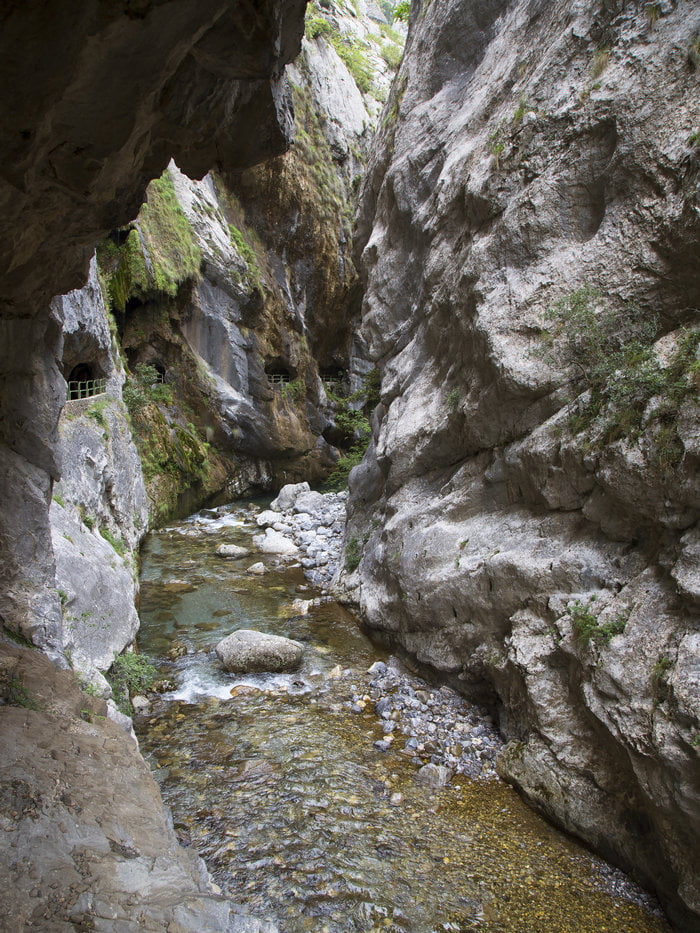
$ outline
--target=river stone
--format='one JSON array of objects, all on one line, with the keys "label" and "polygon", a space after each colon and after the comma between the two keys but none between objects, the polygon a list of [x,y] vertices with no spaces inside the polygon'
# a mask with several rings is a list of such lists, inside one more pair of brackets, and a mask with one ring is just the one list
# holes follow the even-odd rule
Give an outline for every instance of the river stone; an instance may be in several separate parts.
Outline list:
[{"label": "river stone", "polygon": [[450,781],[452,777],[452,771],[444,766],[428,763],[419,769],[416,776],[417,780],[432,787],[442,787],[447,785]]},{"label": "river stone", "polygon": [[308,491],[297,496],[292,507],[294,512],[299,513],[307,513],[318,520],[325,512],[327,504],[324,496],[320,493],[312,491]]},{"label": "river stone", "polygon": [[267,528],[264,535],[257,535],[253,537],[253,542],[257,548],[264,553],[279,554],[294,554],[298,553],[298,549],[294,542],[280,533],[275,531],[271,528]]},{"label": "river stone", "polygon": [[225,638],[214,648],[226,671],[237,673],[280,672],[297,670],[302,660],[303,648],[301,643],[287,638],[251,630],[238,630]]},{"label": "river stone", "polygon": [[257,562],[247,568],[247,573],[257,575],[261,575],[266,572],[266,568],[263,562]]},{"label": "river stone", "polygon": [[276,498],[270,505],[271,510],[279,512],[291,509],[299,495],[310,491],[310,485],[306,482],[302,482],[297,484],[288,484],[283,487]]},{"label": "river stone", "polygon": [[234,559],[247,557],[250,553],[248,549],[231,544],[221,544],[217,549],[217,554],[223,558]]},{"label": "river stone", "polygon": [[262,527],[268,525],[273,525],[279,521],[279,513],[269,510],[265,510],[256,517],[256,522],[259,527]]}]

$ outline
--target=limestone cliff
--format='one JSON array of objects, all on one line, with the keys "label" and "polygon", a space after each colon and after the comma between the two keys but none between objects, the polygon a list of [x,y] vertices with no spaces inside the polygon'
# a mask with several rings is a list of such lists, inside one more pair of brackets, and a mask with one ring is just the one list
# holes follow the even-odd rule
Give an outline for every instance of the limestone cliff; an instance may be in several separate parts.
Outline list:
[{"label": "limestone cliff", "polygon": [[[132,225],[112,232],[97,248],[103,287],[117,323],[120,341],[134,375],[126,389],[156,521],[180,509],[191,510],[213,493],[224,489],[230,498],[251,488],[274,488],[298,478],[317,481],[327,475],[338,455],[335,445],[350,440],[334,424],[334,407],[324,387],[347,392],[356,389],[368,368],[365,349],[355,336],[359,299],[356,273],[349,249],[354,205],[378,108],[401,53],[403,38],[386,23],[376,22],[341,0],[309,10],[301,55],[288,71],[295,108],[295,137],[291,151],[247,171],[210,174],[200,181],[188,179],[172,162],[162,177],[148,186],[147,199]],[[164,384],[163,405],[131,404],[144,389],[143,367],[156,370]]]},{"label": "limestone cliff", "polygon": [[[81,691],[72,672],[56,670],[32,645],[65,667],[64,636],[70,648],[81,629],[81,664],[101,666],[109,653],[130,638],[135,620],[128,604],[110,639],[85,637],[97,607],[82,609],[86,595],[72,590],[78,558],[99,572],[89,583],[102,604],[105,586],[133,595],[133,578],[119,551],[134,545],[143,528],[145,501],[119,395],[122,371],[109,359],[107,322],[92,312],[99,304],[94,277],[86,290],[49,304],[52,297],[83,285],[97,240],[134,219],[149,181],[161,174],[172,157],[194,177],[219,164],[239,171],[288,147],[292,128],[291,93],[282,70],[300,49],[304,1],[251,3],[168,0],[68,5],[57,0],[39,5],[5,4],[0,35],[3,107],[0,238],[5,262],[0,289],[0,577],[0,713],[3,750],[0,783],[2,829],[7,838],[0,861],[3,913],[16,927],[174,930],[260,933],[273,927],[241,916],[213,890],[201,862],[180,849],[156,787],[130,736],[106,718],[106,704]],[[67,393],[61,366],[73,382],[105,381],[106,394],[70,403],[58,426]],[[61,446],[66,454],[66,474],[58,488]],[[68,625],[63,629],[62,596]]]},{"label": "limestone cliff", "polygon": [[498,708],[509,744],[500,769],[538,808],[656,889],[681,929],[698,929],[700,904],[698,848],[700,801],[700,633],[698,629],[698,373],[700,112],[699,13],[697,3],[567,2],[453,0],[450,4],[414,3],[407,52],[385,112],[361,199],[360,242],[366,287],[362,330],[382,374],[382,400],[374,419],[374,441],[363,465],[352,474],[348,544],[363,555],[356,575],[349,576],[369,624]]},{"label": "limestone cliff", "polygon": [[[114,337],[110,332],[98,282],[96,264],[92,262],[87,286],[54,301],[54,309],[63,319],[64,344],[62,361],[70,392],[59,422],[59,440],[62,477],[54,486],[50,514],[53,550],[56,562],[56,583],[63,611],[62,647],[73,668],[89,681],[105,690],[107,685],[96,673],[109,669],[114,657],[133,641],[140,621],[135,607],[137,588],[137,551],[149,517],[141,464],[131,434],[131,426],[121,393],[124,376]],[[71,380],[70,376],[83,373],[93,379]]]},{"label": "limestone cliff", "polygon": [[292,132],[291,96],[282,69],[298,52],[303,28],[304,0],[282,3],[266,0],[258,4],[138,0],[115,6],[92,2],[69,7],[57,0],[41,7],[12,4],[3,11],[2,48],[3,95],[8,104],[3,113],[0,241],[6,265],[1,287],[0,358],[2,405],[0,440],[2,584],[0,612],[6,626],[44,644],[49,651],[60,652],[60,604],[54,588],[54,563],[49,543],[48,510],[52,480],[59,476],[56,427],[65,392],[59,370],[61,322],[48,308],[51,297],[82,285],[98,238],[134,219],[148,182],[161,174],[171,157],[194,178],[220,162],[233,171],[285,150]]}]

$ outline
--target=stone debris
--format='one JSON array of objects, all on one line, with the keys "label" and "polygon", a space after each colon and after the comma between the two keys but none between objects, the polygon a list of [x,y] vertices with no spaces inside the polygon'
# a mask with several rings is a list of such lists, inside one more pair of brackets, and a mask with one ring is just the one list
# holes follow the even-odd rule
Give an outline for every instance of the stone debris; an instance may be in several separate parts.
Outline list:
[{"label": "stone debris", "polygon": [[324,588],[329,586],[334,576],[340,557],[345,526],[347,492],[321,494],[310,491],[306,483],[286,485],[268,509],[258,514],[255,519],[257,525],[265,530],[264,535],[256,535],[253,540],[257,547],[264,552],[298,556],[306,576],[314,585]]},{"label": "stone debris", "polygon": [[[348,706],[352,712],[361,713],[372,701],[384,732],[384,738],[373,743],[382,751],[397,748],[421,768],[423,780],[436,786],[437,775],[445,776],[447,772],[465,775],[471,778],[496,779],[495,759],[504,744],[487,710],[470,703],[449,687],[434,688],[420,678],[403,671],[393,658],[389,663],[375,662],[367,672],[372,678],[366,688],[353,687]],[[443,771],[423,771],[427,763]]]}]

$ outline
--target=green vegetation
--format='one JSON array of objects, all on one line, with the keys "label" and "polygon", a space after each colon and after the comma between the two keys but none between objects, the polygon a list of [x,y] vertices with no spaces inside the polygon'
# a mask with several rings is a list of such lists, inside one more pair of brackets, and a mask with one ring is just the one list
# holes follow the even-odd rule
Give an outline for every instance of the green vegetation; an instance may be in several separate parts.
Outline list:
[{"label": "green vegetation", "polygon": [[652,29],[661,17],[661,7],[659,3],[653,2],[651,3],[647,3],[646,8],[646,14],[647,22]]},{"label": "green vegetation", "polygon": [[523,93],[519,96],[519,101],[511,120],[512,124],[516,126],[522,123],[525,114],[534,110],[534,108],[529,105],[527,96]]},{"label": "green vegetation", "polygon": [[247,270],[245,276],[248,287],[261,289],[261,273],[257,255],[255,251],[246,240],[242,232],[234,224],[229,224],[229,232],[232,244],[240,256],[246,264]]},{"label": "green vegetation", "polygon": [[6,702],[10,705],[24,708],[32,710],[39,710],[40,706],[35,700],[31,698],[25,686],[21,680],[11,676],[6,682],[3,692]]},{"label": "green vegetation", "polygon": [[309,5],[305,23],[305,34],[307,39],[311,40],[321,37],[330,43],[346,66],[359,90],[365,94],[370,92],[372,84],[373,68],[365,52],[356,41],[347,36],[341,34],[334,25],[321,14],[318,4],[316,0]]},{"label": "green vegetation", "polygon": [[59,494],[52,494],[52,501],[56,502],[61,508],[65,507],[65,501],[63,497]]},{"label": "green vegetation", "polygon": [[591,67],[591,74],[594,79],[599,78],[609,65],[611,50],[609,47],[604,47],[597,50],[594,56]]},{"label": "green vegetation", "polygon": [[307,90],[298,86],[292,86],[296,125],[296,134],[294,144],[294,151],[303,167],[306,177],[301,180],[301,188],[313,197],[313,202],[308,206],[319,218],[322,223],[331,223],[336,229],[339,217],[347,237],[350,238],[353,219],[353,211],[346,197],[322,124],[322,117],[313,103]]},{"label": "green vegetation", "polygon": [[345,549],[345,568],[348,573],[354,572],[357,568],[361,560],[362,552],[362,545],[360,539],[353,537],[347,543]]},{"label": "green vegetation", "polygon": [[678,411],[686,397],[696,394],[700,383],[700,364],[698,357],[700,329],[688,327],[680,333],[676,349],[663,365],[655,355],[653,345],[658,329],[658,322],[633,305],[627,304],[617,311],[604,306],[601,294],[593,288],[584,287],[559,300],[544,316],[543,345],[540,354],[550,365],[570,367],[574,372],[574,384],[588,393],[577,401],[577,409],[571,417],[569,426],[573,433],[589,432],[600,445],[624,438],[636,444],[644,428],[650,428],[656,445],[659,463],[667,468],[676,464],[682,455],[682,446],[676,430]]},{"label": "green vegetation", "polygon": [[172,405],[172,391],[170,387],[160,381],[160,375],[152,364],[141,363],[136,366],[133,374],[129,375],[123,388],[122,395],[128,410],[132,417],[136,415],[146,406],[153,403],[168,405]]},{"label": "green vegetation", "polygon": [[669,673],[673,667],[673,662],[671,658],[666,655],[661,655],[657,661],[653,666],[650,679],[656,702],[662,702],[668,698],[669,692],[668,677]]},{"label": "green vegetation", "polygon": [[457,388],[453,388],[448,394],[446,402],[448,412],[452,414],[457,411],[461,397],[461,393]]},{"label": "green vegetation", "polygon": [[598,617],[593,610],[595,599],[594,595],[585,604],[578,600],[573,601],[568,607],[568,613],[571,619],[575,636],[582,644],[588,644],[591,640],[603,644],[609,643],[612,637],[623,632],[627,621],[625,617],[620,614],[606,622],[600,623]]},{"label": "green vegetation", "polygon": [[697,70],[700,66],[700,34],[694,37],[689,44],[688,51],[688,61],[692,70]]},{"label": "green vegetation", "polygon": [[[325,485],[329,489],[340,489],[346,487],[350,471],[362,461],[371,437],[371,430],[369,422],[369,415],[379,402],[380,376],[377,369],[373,369],[365,377],[359,390],[344,399],[327,388],[326,393],[334,408],[334,419],[337,427],[343,431],[351,445],[347,451],[338,460],[334,469],[327,479]],[[352,407],[358,403],[362,403],[360,407]]]},{"label": "green vegetation", "polygon": [[87,510],[86,506],[81,503],[78,507],[78,511],[80,518],[82,522],[89,530],[93,530],[95,523],[95,518]]},{"label": "green vegetation", "polygon": [[161,177],[152,181],[147,190],[147,199],[135,224],[115,239],[108,238],[98,243],[97,254],[101,284],[106,305],[123,312],[128,301],[133,298],[145,301],[157,294],[164,294],[174,298],[180,285],[187,280],[199,278],[201,253],[195,241],[192,229],[176,197],[172,176],[167,168]]},{"label": "green vegetation", "polygon": [[105,413],[112,401],[110,397],[103,397],[91,403],[86,411],[87,416],[96,422],[101,428],[107,432],[109,431],[109,425]]},{"label": "green vegetation", "polygon": [[700,128],[692,133],[688,138],[686,142],[689,147],[694,148],[700,148]]},{"label": "green vegetation", "polygon": [[119,246],[110,237],[103,240],[97,245],[97,258],[103,295],[106,306],[123,312],[128,301],[132,297],[144,298],[149,294],[151,285],[138,230],[133,226],[126,234],[124,241]]},{"label": "green vegetation", "polygon": [[407,21],[410,14],[411,0],[398,0],[393,9],[393,20],[398,21]]},{"label": "green vegetation", "polygon": [[199,277],[201,253],[195,242],[193,232],[176,196],[172,177],[167,169],[161,177],[151,182],[147,190],[147,200],[141,211],[139,218],[153,267],[156,291],[175,296],[179,284],[188,279],[195,279]]},{"label": "green vegetation", "polygon": [[109,670],[105,675],[112,688],[115,702],[120,711],[130,716],[134,713],[131,703],[131,696],[147,691],[151,688],[158,675],[157,669],[146,656],[130,652],[116,656]]},{"label": "green vegetation", "polygon": [[501,122],[495,131],[488,135],[488,147],[490,152],[494,158],[495,162],[496,170],[500,171],[500,159],[505,149],[506,135],[506,127],[505,122]]},{"label": "green vegetation", "polygon": [[126,554],[126,545],[120,536],[115,535],[107,528],[101,526],[100,531],[101,536],[110,544],[118,555],[122,557]]},{"label": "green vegetation", "polygon": [[402,47],[390,42],[385,42],[381,44],[380,49],[382,57],[389,68],[395,71],[399,68],[403,55],[403,51]]},{"label": "green vegetation", "polygon": [[298,404],[304,399],[306,390],[303,382],[297,377],[289,382],[281,384],[280,389],[280,394],[285,401],[288,400]]}]

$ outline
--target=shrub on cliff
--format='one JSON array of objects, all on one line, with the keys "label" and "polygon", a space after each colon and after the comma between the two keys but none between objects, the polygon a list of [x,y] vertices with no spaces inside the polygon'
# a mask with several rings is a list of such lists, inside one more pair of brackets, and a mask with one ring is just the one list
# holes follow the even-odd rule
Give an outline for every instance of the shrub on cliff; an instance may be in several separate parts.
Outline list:
[{"label": "shrub on cliff", "polygon": [[587,432],[600,443],[610,443],[623,437],[635,443],[646,428],[654,428],[660,462],[668,459],[667,468],[682,454],[682,446],[676,437],[675,427],[680,406],[689,395],[697,392],[700,370],[697,352],[700,345],[700,329],[685,328],[676,335],[675,349],[663,363],[654,348],[659,329],[659,321],[630,303],[616,309],[608,308],[597,290],[584,287],[560,299],[543,317],[543,340],[539,355],[550,365],[568,369],[573,373],[572,382],[580,390],[588,390],[578,400],[577,409],[569,421],[573,433]]},{"label": "shrub on cliff", "polygon": [[130,716],[134,713],[131,703],[131,696],[149,690],[157,677],[157,670],[147,657],[133,652],[129,652],[115,657],[106,677],[112,689],[115,702],[120,711]]}]

